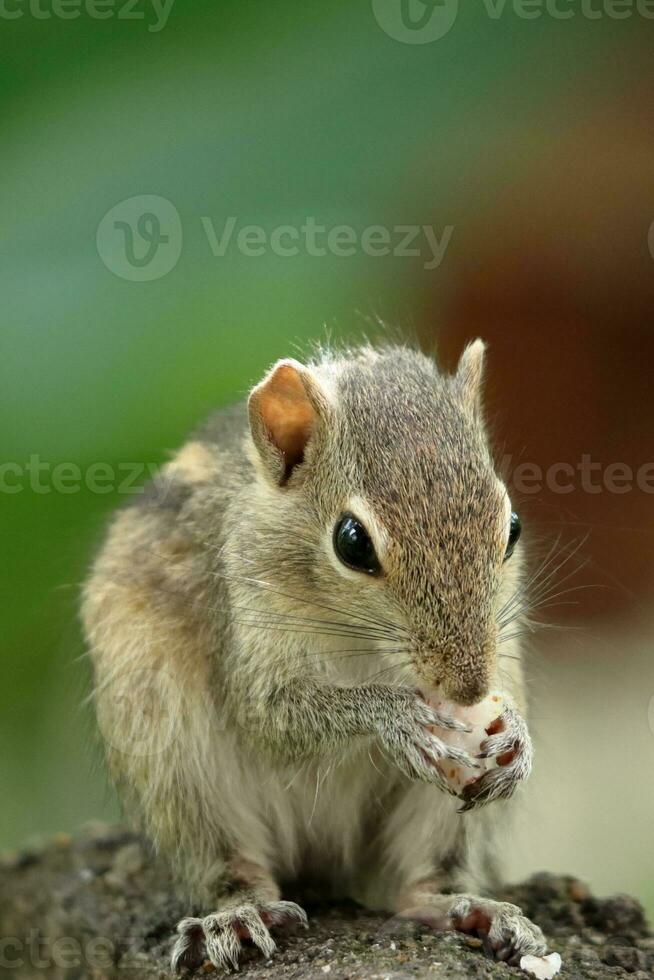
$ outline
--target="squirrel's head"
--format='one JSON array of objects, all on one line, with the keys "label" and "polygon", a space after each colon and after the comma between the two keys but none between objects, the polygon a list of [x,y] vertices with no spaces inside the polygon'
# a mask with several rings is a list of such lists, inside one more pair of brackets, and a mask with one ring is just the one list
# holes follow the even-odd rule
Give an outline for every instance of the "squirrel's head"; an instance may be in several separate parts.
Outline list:
[{"label": "squirrel's head", "polygon": [[286,581],[295,577],[295,593],[311,594],[347,619],[349,613],[378,623],[380,646],[388,646],[389,624],[394,628],[395,645],[407,655],[417,684],[440,688],[448,699],[469,705],[486,696],[496,671],[500,610],[516,589],[518,556],[511,557],[520,529],[505,487],[495,473],[480,408],[484,345],[478,340],[465,349],[455,375],[443,376],[431,359],[405,347],[366,348],[321,358],[307,366],[292,360],[279,361],[250,395],[249,414],[259,478],[268,504],[259,541],[275,542],[279,571]]}]

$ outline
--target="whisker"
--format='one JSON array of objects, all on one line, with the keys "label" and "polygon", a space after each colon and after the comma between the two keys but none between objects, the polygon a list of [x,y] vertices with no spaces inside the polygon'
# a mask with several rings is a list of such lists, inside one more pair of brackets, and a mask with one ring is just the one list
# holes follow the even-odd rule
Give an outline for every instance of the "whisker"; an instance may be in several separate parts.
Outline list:
[{"label": "whisker", "polygon": [[[300,603],[314,606],[325,609],[338,615],[342,611],[332,606],[304,596],[299,596],[273,587],[268,583],[263,580],[245,576],[236,576],[242,581],[255,585],[263,590],[292,600]],[[350,616],[374,627],[378,628],[378,622],[371,617],[349,611]],[[393,630],[407,634],[410,632],[398,624],[393,625]],[[216,577],[226,578],[226,574],[214,572]]]},{"label": "whisker", "polygon": [[[375,655],[379,657],[381,653],[393,656],[398,656],[407,652],[405,648],[398,648],[394,650],[381,651],[362,651],[340,655],[338,654],[334,656],[328,655],[321,657],[315,654],[307,658],[318,664],[329,663],[333,661],[353,659],[362,656],[368,656]],[[392,669],[398,665],[393,664],[387,669]],[[378,676],[375,674],[373,677]]]},{"label": "whisker", "polygon": [[362,632],[343,630],[330,629],[326,630],[319,630],[308,628],[304,628],[299,625],[284,626],[276,623],[267,623],[256,620],[234,620],[235,624],[263,629],[267,631],[310,635],[319,636],[330,636],[360,639],[378,640],[378,637]]},{"label": "whisker", "polygon": [[387,673],[392,670],[398,670],[409,667],[413,666],[412,662],[409,658],[406,661],[400,664],[395,664],[385,668],[374,674],[368,679],[370,681],[375,680],[379,677]]},{"label": "whisker", "polygon": [[268,610],[260,609],[254,606],[246,606],[242,604],[235,604],[231,607],[252,614],[261,614],[264,620],[269,620],[274,624],[282,624],[286,622],[299,625],[312,624],[349,632],[357,631],[371,637],[388,638],[396,639],[398,635],[382,628],[349,623],[345,620],[330,620],[312,617],[307,617]]},{"label": "whisker", "polygon": [[550,605],[555,604],[564,604],[555,602],[559,597],[582,591],[597,589],[606,589],[608,587],[600,583],[589,583],[568,588],[555,593],[551,592],[543,596],[541,600],[534,603],[529,603],[532,609],[540,608],[546,603]]},{"label": "whisker", "polygon": [[[399,631],[408,634],[410,631],[400,624],[387,619],[378,614],[376,619],[359,612],[355,618],[359,618],[376,626],[382,624],[394,631]],[[306,603],[327,609],[338,614],[342,611],[324,603],[319,603],[302,596],[299,596],[277,590],[277,594],[293,599],[299,602]],[[249,577],[245,576],[236,576],[244,581],[252,582],[269,591],[273,592],[275,591],[270,583],[260,578]],[[235,556],[252,565],[257,564],[254,560],[246,556],[240,555]],[[278,563],[276,563],[269,568],[272,571],[278,568]],[[309,544],[314,545],[314,542],[304,538]],[[360,607],[355,603],[355,604],[360,611]],[[218,575],[221,573],[213,573]]]},{"label": "whisker", "polygon": [[[543,609],[556,604],[562,605],[567,603],[555,601],[568,593],[587,586],[573,587],[567,590],[559,587],[584,568],[586,561],[574,567],[557,581],[556,576],[565,565],[571,561],[588,539],[588,535],[577,542],[572,542],[559,550],[558,546],[562,535],[558,535],[541,564],[532,573],[525,584],[514,593],[501,608],[498,617],[498,624],[501,638],[502,631],[522,617],[528,610]],[[535,629],[541,624],[534,622],[530,629]]]},{"label": "whisker", "polygon": [[549,564],[557,548],[561,538],[560,533],[551,546],[549,551],[539,566],[533,572],[527,580],[501,608],[498,615],[501,616],[514,604],[520,596],[525,594],[537,578]]},{"label": "whisker", "polygon": [[[589,535],[588,533],[577,543],[572,543],[568,552],[564,552],[564,556],[560,563],[549,571],[547,575],[540,582],[541,586],[552,579],[563,566],[573,558],[588,541]],[[574,574],[577,569],[573,569],[568,575]],[[534,581],[539,581],[537,577]]]},{"label": "whisker", "polygon": [[[563,601],[561,597],[580,591],[598,588],[607,588],[603,585],[598,583],[591,583],[568,588],[557,592],[550,591],[536,596],[535,599],[530,598],[524,605],[532,612],[557,606],[578,605],[577,600],[567,600]],[[516,620],[520,614],[519,612],[499,622],[500,630]],[[585,564],[579,568],[575,570],[560,581],[565,581],[582,568]],[[547,623],[538,622],[534,621],[535,628],[546,627]]]}]

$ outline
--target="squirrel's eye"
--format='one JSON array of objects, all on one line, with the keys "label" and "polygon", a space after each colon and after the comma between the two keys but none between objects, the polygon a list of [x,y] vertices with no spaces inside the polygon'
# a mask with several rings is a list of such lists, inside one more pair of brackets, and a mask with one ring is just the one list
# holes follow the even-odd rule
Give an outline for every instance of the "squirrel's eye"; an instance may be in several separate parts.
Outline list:
[{"label": "squirrel's eye", "polygon": [[507,560],[512,554],[515,546],[521,534],[521,522],[519,517],[516,512],[512,512],[510,518],[509,535],[504,560]]},{"label": "squirrel's eye", "polygon": [[369,574],[377,574],[380,570],[380,565],[372,542],[367,532],[361,523],[350,514],[344,514],[335,525],[333,536],[333,547],[340,560],[347,566],[355,570],[365,572]]}]

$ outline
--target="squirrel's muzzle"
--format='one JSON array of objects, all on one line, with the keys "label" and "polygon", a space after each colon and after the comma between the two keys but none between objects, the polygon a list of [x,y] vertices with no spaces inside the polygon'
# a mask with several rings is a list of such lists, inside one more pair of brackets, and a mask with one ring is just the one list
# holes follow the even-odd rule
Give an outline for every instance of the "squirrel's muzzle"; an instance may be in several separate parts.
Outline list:
[{"label": "squirrel's muzzle", "polygon": [[476,704],[484,699],[490,691],[490,677],[485,674],[468,677],[459,677],[452,679],[443,679],[442,689],[447,699],[458,705],[469,706]]},{"label": "squirrel's muzzle", "polygon": [[488,641],[476,647],[470,646],[447,646],[436,650],[425,658],[423,668],[425,679],[434,686],[439,688],[447,699],[462,706],[469,706],[477,703],[485,698],[491,689],[496,655],[495,642]]}]

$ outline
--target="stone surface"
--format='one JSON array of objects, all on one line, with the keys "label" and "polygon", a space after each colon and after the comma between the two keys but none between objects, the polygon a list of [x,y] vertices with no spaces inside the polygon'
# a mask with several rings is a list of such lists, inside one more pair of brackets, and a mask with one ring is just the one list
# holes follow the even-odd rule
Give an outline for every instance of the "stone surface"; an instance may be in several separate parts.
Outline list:
[{"label": "stone surface", "polygon": [[[97,825],[72,836],[61,834],[30,848],[4,856],[0,864],[0,977],[33,980],[109,980],[131,976],[137,980],[169,980],[168,961],[175,922],[189,911],[175,895],[164,867],[152,859],[137,836],[122,828]],[[246,950],[240,973],[251,980],[263,978],[317,978],[321,980],[403,980],[420,977],[449,980],[468,978],[526,978],[521,970],[488,960],[479,939],[453,934],[433,934],[418,925],[403,923],[350,906],[309,906],[310,928],[278,936],[279,949],[273,960],[267,962],[253,949]],[[564,960],[560,978],[633,978],[639,980],[654,976],[654,940],[646,925],[640,905],[627,895],[597,900],[582,883],[571,877],[541,874],[520,885],[507,887],[502,897],[517,904],[546,931],[551,950],[557,950]],[[198,976],[216,975],[209,964]]]}]

